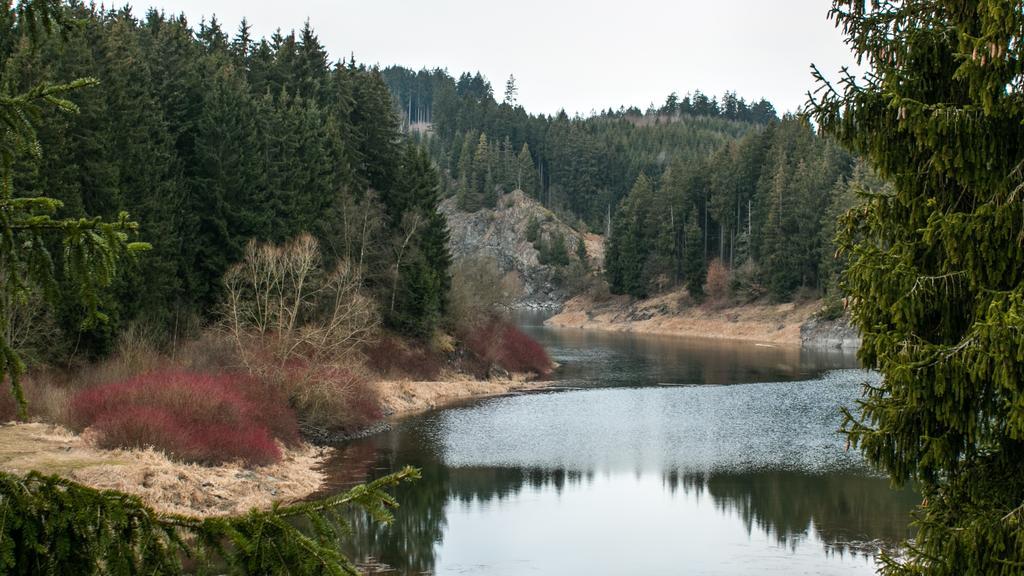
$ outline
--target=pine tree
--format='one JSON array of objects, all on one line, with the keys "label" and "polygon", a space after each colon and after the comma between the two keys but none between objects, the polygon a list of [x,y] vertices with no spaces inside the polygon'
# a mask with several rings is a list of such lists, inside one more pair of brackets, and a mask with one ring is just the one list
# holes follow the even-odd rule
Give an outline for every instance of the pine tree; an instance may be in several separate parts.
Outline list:
[{"label": "pine tree", "polygon": [[911,0],[898,3],[834,1],[831,15],[847,34],[849,44],[873,71],[865,80],[846,79],[838,91],[818,73],[819,90],[810,107],[821,128],[863,156],[893,185],[890,193],[870,196],[841,223],[842,246],[850,260],[843,282],[851,297],[853,318],[863,334],[862,363],[883,373],[881,384],[866,388],[860,412],[847,415],[846,431],[851,441],[897,484],[913,481],[924,499],[916,517],[917,535],[900,558],[886,558],[882,571],[889,574],[972,575],[1019,574],[1024,563],[1024,429],[1024,354],[1024,258],[1020,163],[1024,155],[1024,14],[1018,1],[1004,0],[976,3]]},{"label": "pine tree", "polygon": [[518,90],[517,84],[514,75],[510,75],[506,83],[503,102],[512,106],[516,105]]},{"label": "pine tree", "polygon": [[135,496],[90,488],[62,478],[31,472],[25,478],[0,472],[0,512],[6,521],[0,524],[0,542],[4,543],[4,554],[0,556],[0,573],[19,575],[50,574],[124,576],[139,574],[183,575],[200,573],[324,575],[358,574],[358,568],[341,552],[338,539],[352,531],[351,517],[361,516],[386,525],[393,520],[392,510],[397,504],[387,490],[420,477],[419,470],[410,467],[322,500],[275,507],[267,511],[254,510],[241,516],[201,518],[156,512]]},{"label": "pine tree", "polygon": [[612,226],[612,236],[609,240],[606,252],[606,274],[612,292],[629,294],[636,297],[645,297],[648,293],[648,287],[644,280],[644,270],[651,247],[651,243],[648,238],[647,213],[653,194],[653,183],[642,173],[637,179],[629,195],[618,211]]},{"label": "pine tree", "polygon": [[531,197],[537,198],[539,194],[539,188],[536,168],[530,150],[528,143],[524,143],[516,159],[516,171],[515,175],[516,187],[524,192]]},{"label": "pine tree", "polygon": [[451,284],[450,273],[451,257],[447,247],[449,236],[446,217],[438,211],[440,198],[437,174],[425,150],[410,142],[404,146],[401,170],[394,189],[385,199],[385,211],[394,226],[408,232],[408,236],[401,239],[400,254],[396,260],[392,299],[386,319],[391,326],[401,332],[418,337],[428,337],[439,325],[448,307],[447,302]]},{"label": "pine tree", "polygon": [[473,168],[471,177],[472,183],[472,189],[477,191],[478,200],[477,201],[478,205],[485,206],[489,198],[493,193],[494,182],[492,176],[491,150],[486,133],[481,132],[473,156],[472,164]]},{"label": "pine tree", "polygon": [[702,242],[702,233],[696,217],[697,211],[696,206],[692,207],[684,228],[684,252],[682,269],[687,289],[691,297],[700,302],[704,296],[704,285],[706,280],[707,268]]},{"label": "pine tree", "polygon": [[467,131],[463,139],[458,167],[460,181],[458,203],[460,209],[470,212],[473,212],[480,209],[479,190],[475,177],[476,169],[474,160],[475,156],[476,134],[472,131]]},{"label": "pine tree", "polygon": [[[5,274],[0,287],[0,380],[7,379],[17,404],[19,417],[27,417],[27,407],[20,380],[26,366],[11,344],[10,324],[13,304],[21,300],[35,286],[42,287],[50,297],[54,297],[55,274],[52,259],[46,247],[46,235],[57,235],[62,241],[64,250],[63,271],[75,287],[87,313],[84,327],[105,321],[106,317],[100,310],[101,297],[100,290],[113,282],[122,256],[147,249],[148,245],[128,242],[128,234],[139,228],[123,211],[114,222],[104,222],[98,218],[57,218],[53,215],[62,207],[61,201],[45,196],[28,197],[17,194],[14,185],[14,167],[16,162],[27,159],[39,161],[41,154],[36,128],[38,120],[54,108],[65,113],[74,113],[79,109],[65,95],[98,84],[94,79],[87,78],[60,85],[39,83],[25,92],[9,94],[6,85],[0,87],[0,124],[7,127],[0,135],[0,264]],[[17,14],[19,28],[34,43],[53,26],[59,26],[66,21],[62,5],[50,2],[36,1],[20,5]]]}]

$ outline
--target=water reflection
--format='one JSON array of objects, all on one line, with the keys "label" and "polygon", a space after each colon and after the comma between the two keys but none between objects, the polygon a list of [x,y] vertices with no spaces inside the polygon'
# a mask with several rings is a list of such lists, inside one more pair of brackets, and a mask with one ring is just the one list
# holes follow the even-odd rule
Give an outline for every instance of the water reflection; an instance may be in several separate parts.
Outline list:
[{"label": "water reflection", "polygon": [[876,377],[850,368],[850,357],[736,345],[545,329],[532,327],[563,367],[555,377],[574,391],[491,399],[406,420],[390,432],[347,445],[329,466],[333,491],[412,464],[423,469],[423,480],[397,489],[400,508],[391,527],[370,526],[361,518],[349,551],[357,558],[375,557],[395,567],[398,574],[577,574],[673,574],[682,571],[706,574],[874,573],[873,557],[859,553],[864,542],[895,543],[907,537],[906,518],[917,498],[909,491],[891,491],[886,480],[870,475],[857,455],[843,451],[838,408],[856,401],[862,381]]},{"label": "water reflection", "polygon": [[[473,467],[449,468],[435,462],[422,462],[425,476],[419,484],[401,487],[397,495],[401,507],[391,528],[365,526],[348,550],[358,558],[383,558],[401,574],[444,573],[467,571],[466,560],[487,565],[480,573],[518,572],[505,561],[512,557],[528,560],[530,571],[547,574],[581,573],[600,574],[629,573],[635,566],[631,554],[603,556],[602,551],[623,537],[623,531],[645,535],[647,560],[663,562],[661,572],[648,565],[648,573],[666,573],[665,568],[703,566],[706,573],[763,573],[767,562],[784,560],[788,569],[810,568],[821,574],[858,569],[871,574],[871,559],[859,555],[870,541],[896,542],[910,536],[905,527],[908,509],[916,502],[912,493],[889,490],[884,479],[837,474],[815,475],[796,472],[768,472],[706,475],[668,471],[658,478],[651,474],[581,472],[562,469]],[[680,558],[671,553],[682,544],[674,539],[688,537],[687,525],[712,532],[715,539],[699,547],[700,558]],[[473,533],[483,531],[501,549],[481,554]],[[560,545],[547,551],[525,533],[541,534]],[[585,550],[602,558],[602,568],[586,566]],[[839,558],[824,553],[840,552]]]},{"label": "water reflection", "polygon": [[907,526],[907,513],[918,501],[912,490],[889,490],[887,481],[874,477],[835,473],[815,475],[783,471],[709,475],[681,473],[674,470],[665,474],[664,483],[673,494],[678,490],[700,494],[706,492],[722,512],[737,512],[749,531],[760,530],[775,537],[780,544],[785,543],[795,535],[806,534],[812,525],[825,543],[836,549],[861,548],[864,543],[875,541],[892,545],[912,536]]},{"label": "water reflection", "polygon": [[524,330],[539,340],[563,366],[556,378],[578,386],[600,386],[631,387],[664,383],[725,384],[802,380],[815,377],[828,370],[860,367],[854,351],[831,348],[805,348],[748,342],[552,328],[543,326],[543,316],[522,314],[519,319]]}]

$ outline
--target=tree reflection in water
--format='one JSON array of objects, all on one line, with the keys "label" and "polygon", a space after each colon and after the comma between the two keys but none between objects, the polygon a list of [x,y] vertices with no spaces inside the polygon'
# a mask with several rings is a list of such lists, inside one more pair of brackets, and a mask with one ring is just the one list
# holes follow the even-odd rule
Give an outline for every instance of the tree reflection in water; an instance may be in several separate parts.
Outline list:
[{"label": "tree reflection in water", "polygon": [[[892,547],[913,535],[906,526],[907,514],[919,501],[910,490],[892,491],[885,479],[853,474],[811,474],[789,471],[776,471],[704,474],[673,470],[662,473],[662,484],[672,497],[709,498],[722,514],[733,514],[742,520],[748,532],[761,531],[779,544],[793,549],[815,531],[829,553],[846,554],[874,553],[879,546]],[[421,482],[400,486],[395,495],[400,505],[394,525],[386,528],[367,522],[365,518],[353,518],[356,531],[344,545],[356,559],[376,558],[392,566],[398,574],[418,574],[432,571],[446,530],[448,506],[482,505],[514,498],[526,489],[562,491],[583,488],[593,482],[595,473],[559,469],[487,467],[449,468],[433,457],[395,457],[395,452],[382,451],[366,478],[382,475],[405,464],[417,465],[424,472]]]},{"label": "tree reflection in water", "polygon": [[688,494],[702,495],[706,493],[723,513],[734,512],[743,520],[749,533],[756,528],[775,538],[778,543],[794,546],[813,528],[830,550],[841,552],[857,552],[872,548],[864,544],[876,542],[889,547],[899,544],[914,535],[907,525],[908,512],[918,504],[919,498],[912,490],[890,490],[888,480],[875,477],[842,473],[816,474],[788,471],[771,471],[738,473],[694,474],[672,470],[663,475],[664,484],[674,494],[681,489]]}]

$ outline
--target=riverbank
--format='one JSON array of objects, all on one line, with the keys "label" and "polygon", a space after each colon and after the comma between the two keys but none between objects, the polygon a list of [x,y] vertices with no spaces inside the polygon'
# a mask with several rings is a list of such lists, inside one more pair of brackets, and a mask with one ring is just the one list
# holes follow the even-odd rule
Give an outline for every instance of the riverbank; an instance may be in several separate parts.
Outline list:
[{"label": "riverbank", "polygon": [[[207,466],[177,462],[158,450],[111,450],[98,448],[89,432],[78,434],[58,425],[34,422],[0,424],[0,471],[21,474],[33,471],[61,476],[94,488],[115,490],[138,496],[157,511],[200,517],[242,514],[254,508],[265,509],[277,503],[290,503],[304,499],[320,490],[326,478],[320,467],[335,450],[306,443],[294,448],[281,447],[282,459],[275,464],[253,467],[231,464]],[[493,396],[540,388],[544,385],[521,374],[499,379],[479,380],[456,374],[439,381],[414,381],[390,380],[373,383],[382,410],[389,419],[397,419],[474,398]]]},{"label": "riverbank", "polygon": [[546,386],[545,382],[530,379],[529,375],[515,374],[508,377],[483,380],[476,380],[457,373],[448,379],[434,382],[428,381],[396,380],[377,383],[377,391],[380,404],[389,418],[397,419],[424,412],[467,400],[541,389]]},{"label": "riverbank", "polygon": [[856,332],[844,319],[831,322],[816,319],[815,314],[823,307],[820,299],[798,303],[755,303],[724,307],[691,304],[684,290],[664,294],[645,300],[635,300],[625,296],[613,297],[601,302],[596,302],[588,296],[577,296],[567,302],[560,313],[548,319],[545,324],[555,327],[733,340],[797,346],[801,345],[840,348],[855,348],[860,344]]},{"label": "riverbank", "polygon": [[79,435],[59,426],[41,423],[9,423],[0,426],[0,471],[21,474],[33,471],[61,476],[94,488],[115,490],[138,496],[157,511],[201,517],[240,514],[255,508],[268,508],[275,502],[290,503],[306,497],[320,487],[324,477],[317,467],[330,455],[331,449],[306,444],[292,449],[282,447],[282,459],[275,464],[249,468],[236,464],[206,466],[178,462],[155,450],[109,450],[97,448],[88,433]]}]

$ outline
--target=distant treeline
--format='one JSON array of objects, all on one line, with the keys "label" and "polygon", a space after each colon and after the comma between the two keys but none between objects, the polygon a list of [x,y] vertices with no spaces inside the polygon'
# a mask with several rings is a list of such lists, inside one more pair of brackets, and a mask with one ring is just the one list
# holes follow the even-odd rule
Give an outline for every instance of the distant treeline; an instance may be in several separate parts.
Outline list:
[{"label": "distant treeline", "polygon": [[753,127],[777,119],[773,106],[765,100],[750,104],[730,93],[720,101],[698,92],[680,99],[672,93],[663,107],[642,112],[636,108],[608,110],[590,118],[568,117],[564,112],[551,116],[530,114],[516,102],[517,88],[513,77],[507,81],[501,103],[496,100],[491,84],[479,74],[462,74],[457,80],[442,70],[416,72],[399,66],[383,69],[382,74],[395,96],[395,108],[411,123],[430,122],[429,147],[441,170],[450,193],[459,193],[464,206],[469,209],[490,205],[495,201],[495,186],[507,190],[518,186],[543,201],[549,207],[575,216],[599,231],[606,227],[608,215],[625,195],[639,174],[660,174],[672,157],[702,158]]},{"label": "distant treeline", "polygon": [[[0,68],[3,82],[15,95],[42,82],[65,82],[84,77],[98,78],[100,84],[71,94],[80,113],[43,116],[39,136],[44,155],[24,157],[15,174],[19,195],[47,195],[64,202],[60,216],[113,216],[126,209],[141,226],[141,239],[152,243],[154,249],[117,280],[102,305],[111,322],[82,332],[75,298],[62,298],[59,311],[36,305],[34,332],[47,340],[47,352],[103,353],[130,324],[170,337],[213,317],[222,299],[222,275],[240,258],[248,240],[281,242],[308,232],[317,239],[328,265],[343,259],[358,268],[366,288],[380,301],[386,324],[403,333],[425,336],[445,317],[448,285],[447,225],[437,211],[438,177],[425,151],[404,144],[388,88],[377,70],[352,61],[332,63],[308,23],[301,31],[256,40],[244,20],[235,34],[226,33],[215,19],[193,28],[184,18],[151,11],[139,19],[127,8],[113,11],[75,1],[64,6],[76,24],[32,46],[17,29],[11,8],[0,10]],[[58,290],[74,290],[68,282]]]},{"label": "distant treeline", "polygon": [[[673,92],[662,107],[611,109],[589,117],[530,115],[516,101],[517,86],[510,76],[499,104],[490,83],[479,74],[464,73],[457,79],[441,70],[415,72],[394,66],[381,71],[395,98],[395,107],[410,123],[410,132],[423,138],[440,168],[447,194],[458,195],[460,206],[470,211],[494,205],[500,193],[519,187],[582,226],[608,234],[606,277],[613,292],[644,296],[685,283],[696,297],[702,297],[707,267],[716,259],[730,272],[730,291],[747,299],[767,295],[777,300],[790,300],[801,287],[809,294],[821,294],[836,286],[831,222],[842,208],[854,202],[847,182],[853,173],[854,158],[839,147],[819,137],[809,123],[793,114],[779,118],[772,104],[765,100],[749,103],[730,92],[715,100],[698,91],[681,99]],[[429,132],[411,124],[430,122]],[[871,176],[861,170],[860,181]]]}]

